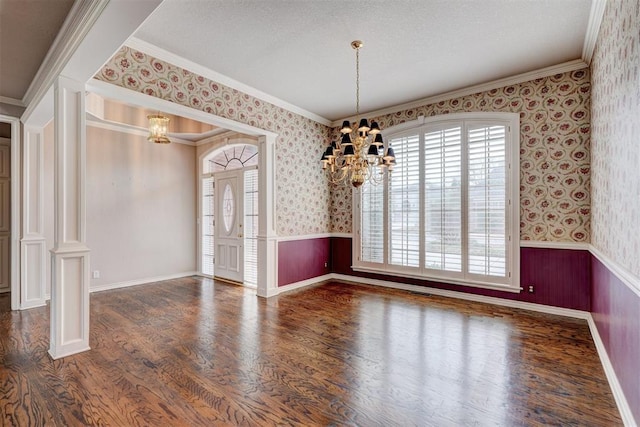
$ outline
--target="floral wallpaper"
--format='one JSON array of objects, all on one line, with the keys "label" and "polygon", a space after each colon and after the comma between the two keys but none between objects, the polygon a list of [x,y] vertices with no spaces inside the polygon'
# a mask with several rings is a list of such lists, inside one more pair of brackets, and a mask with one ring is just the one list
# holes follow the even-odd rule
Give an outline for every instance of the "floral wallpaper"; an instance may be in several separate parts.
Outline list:
[{"label": "floral wallpaper", "polygon": [[[515,112],[520,114],[520,202],[521,208],[520,239],[525,240],[567,242],[589,242],[590,236],[590,78],[588,68],[574,71],[445,101],[374,118],[383,129],[414,119],[421,115],[430,116],[458,112],[488,111]],[[333,186],[331,205],[332,232],[351,232],[351,190]],[[337,138],[338,130],[334,129],[333,135]]]},{"label": "floral wallpaper", "polygon": [[[587,68],[420,107],[375,118],[384,129],[417,117],[465,111],[502,111],[519,113],[521,120],[521,240],[587,242],[590,238],[590,77]],[[337,187],[329,188],[317,161],[335,130],[286,110],[125,46],[95,75],[97,79],[274,132],[279,134],[276,149],[276,215],[278,235],[284,236],[334,232],[351,232],[351,190]]]},{"label": "floral wallpaper", "polygon": [[186,70],[159,60],[144,53],[124,46],[96,75],[96,79],[207,112],[222,117],[274,132],[279,135],[276,145],[276,224],[278,236],[313,234],[328,232],[330,227],[329,212],[329,190],[320,167],[319,159],[328,142],[329,128],[321,124]]},{"label": "floral wallpaper", "polygon": [[616,1],[608,1],[601,27],[592,64],[593,97],[592,101],[593,141],[592,201],[593,217],[593,231],[592,242],[595,247],[627,269],[636,276],[640,278],[640,234],[636,231],[640,225],[640,64],[640,7],[637,1]]}]

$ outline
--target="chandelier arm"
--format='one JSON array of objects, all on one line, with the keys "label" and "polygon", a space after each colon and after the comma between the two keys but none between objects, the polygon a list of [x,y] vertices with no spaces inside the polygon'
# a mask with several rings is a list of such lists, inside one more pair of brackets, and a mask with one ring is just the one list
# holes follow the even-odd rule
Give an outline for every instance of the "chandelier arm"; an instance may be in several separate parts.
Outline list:
[{"label": "chandelier arm", "polygon": [[[351,44],[352,48],[356,50],[356,113],[358,128],[353,128],[348,120],[344,121],[341,129],[342,139],[330,146],[333,150],[328,149],[322,159],[323,165],[329,180],[332,184],[351,184],[354,188],[358,188],[366,182],[376,185],[382,183],[391,172],[392,164],[387,165],[387,159],[383,163],[382,156],[379,152],[382,142],[381,130],[377,122],[371,122],[371,127],[366,119],[360,120],[360,91],[359,50],[363,45],[362,41],[354,40]],[[393,160],[393,154],[390,147],[386,156]],[[375,145],[375,150],[371,148]]]}]

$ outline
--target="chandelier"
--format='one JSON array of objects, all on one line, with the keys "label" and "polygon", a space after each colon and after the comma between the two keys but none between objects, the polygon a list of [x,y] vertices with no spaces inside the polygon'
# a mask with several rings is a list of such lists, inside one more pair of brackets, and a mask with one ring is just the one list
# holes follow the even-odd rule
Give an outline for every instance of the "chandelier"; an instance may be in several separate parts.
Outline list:
[{"label": "chandelier", "polygon": [[167,144],[171,142],[167,135],[168,129],[169,118],[160,114],[153,115],[148,115],[147,117],[149,121],[149,135],[147,140],[151,142],[163,144]]},{"label": "chandelier", "polygon": [[393,150],[388,144],[385,152],[381,130],[377,122],[372,121],[370,125],[366,118],[360,119],[360,91],[359,50],[363,45],[362,41],[356,40],[351,43],[351,47],[356,50],[356,114],[358,126],[354,131],[350,122],[345,120],[340,131],[342,135],[340,142],[332,142],[323,154],[321,159],[322,165],[332,183],[348,185],[349,182],[356,188],[361,186],[366,181],[376,184],[383,182],[385,171],[391,172],[396,162]]}]

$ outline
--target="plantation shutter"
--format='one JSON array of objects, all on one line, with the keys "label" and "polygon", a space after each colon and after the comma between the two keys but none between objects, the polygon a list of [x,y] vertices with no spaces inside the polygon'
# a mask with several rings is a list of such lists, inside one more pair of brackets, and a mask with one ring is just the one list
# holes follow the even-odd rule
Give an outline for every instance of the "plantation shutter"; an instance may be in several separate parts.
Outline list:
[{"label": "plantation shutter", "polygon": [[468,230],[469,249],[468,253],[469,273],[505,277],[506,271],[507,236],[505,235],[506,227],[506,209],[507,191],[505,169],[506,171],[506,126],[479,126],[468,128]]},{"label": "plantation shutter", "polygon": [[394,148],[397,165],[389,177],[389,237],[390,241],[389,250],[389,263],[400,266],[419,267],[420,259],[420,165],[419,134],[391,139],[390,144]]},{"label": "plantation shutter", "polygon": [[214,198],[214,184],[213,177],[207,177],[202,179],[202,189],[203,193],[202,208],[202,243],[201,254],[202,274],[213,276],[214,270],[214,234],[213,236],[214,214],[213,204]]},{"label": "plantation shutter", "polygon": [[384,185],[374,185],[369,182],[365,182],[361,188],[361,226],[360,230],[361,252],[361,260],[365,262],[380,263],[384,263]]},{"label": "plantation shutter", "polygon": [[251,169],[244,172],[244,273],[244,282],[252,285],[257,286],[257,276],[258,262],[257,258],[258,212],[258,169]]},{"label": "plantation shutter", "polygon": [[430,269],[462,272],[462,156],[461,126],[457,126],[424,134],[425,217],[425,250],[424,267]]},{"label": "plantation shutter", "polygon": [[354,270],[494,289],[520,290],[519,220],[518,197],[519,126],[518,115],[511,113],[454,113],[439,117],[420,117],[413,123],[398,123],[396,133],[389,133],[386,142],[395,150],[396,166],[379,187],[365,183],[354,207],[359,244],[354,245]]}]

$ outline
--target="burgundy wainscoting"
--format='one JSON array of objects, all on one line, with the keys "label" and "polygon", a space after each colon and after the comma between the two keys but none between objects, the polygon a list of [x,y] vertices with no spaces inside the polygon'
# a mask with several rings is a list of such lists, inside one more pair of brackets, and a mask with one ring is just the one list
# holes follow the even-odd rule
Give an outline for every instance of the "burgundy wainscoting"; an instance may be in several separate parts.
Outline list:
[{"label": "burgundy wainscoting", "polygon": [[612,272],[593,255],[592,260],[592,315],[610,360],[635,420],[640,423],[640,298]]},{"label": "burgundy wainscoting", "polygon": [[[591,310],[591,254],[585,250],[552,249],[546,248],[521,248],[521,287],[525,288],[521,293],[515,293],[477,288],[395,276],[358,272],[354,272],[351,268],[352,251],[351,253],[352,238],[333,237],[331,242],[332,272],[336,273],[436,288],[487,296],[516,300],[565,308],[587,311]],[[528,285],[534,285],[534,293],[527,292]]]},{"label": "burgundy wainscoting", "polygon": [[278,242],[278,287],[324,275],[330,273],[330,253],[331,245],[330,238],[319,238],[285,241]]}]

